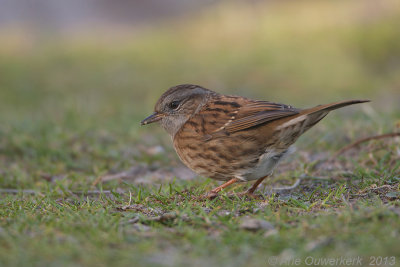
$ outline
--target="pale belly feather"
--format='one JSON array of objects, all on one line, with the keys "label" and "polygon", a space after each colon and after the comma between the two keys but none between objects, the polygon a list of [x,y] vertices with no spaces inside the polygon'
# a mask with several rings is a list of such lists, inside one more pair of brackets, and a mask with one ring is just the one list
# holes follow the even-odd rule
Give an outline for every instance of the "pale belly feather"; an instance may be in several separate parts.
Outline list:
[{"label": "pale belly feather", "polygon": [[290,147],[287,150],[278,152],[277,151],[269,150],[265,151],[265,153],[260,156],[259,161],[256,166],[250,169],[242,170],[236,175],[237,178],[246,181],[256,180],[272,174],[273,171],[280,161],[286,157],[286,156],[294,151],[294,148]]}]

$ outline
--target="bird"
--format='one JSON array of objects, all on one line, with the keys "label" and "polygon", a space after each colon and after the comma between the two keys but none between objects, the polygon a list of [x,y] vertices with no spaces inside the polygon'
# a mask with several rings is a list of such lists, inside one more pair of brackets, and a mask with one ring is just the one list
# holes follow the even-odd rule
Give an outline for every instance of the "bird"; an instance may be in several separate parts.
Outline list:
[{"label": "bird", "polygon": [[253,196],[256,189],[263,180],[270,176],[277,165],[289,152],[292,146],[300,136],[324,118],[330,111],[350,105],[367,102],[370,100],[350,100],[321,105],[305,109],[299,109],[292,106],[261,100],[255,100],[240,96],[221,94],[198,85],[190,84],[181,84],[170,88],[160,96],[154,107],[154,113],[141,121],[141,125],[159,122],[172,139],[174,148],[180,159],[184,164],[200,176],[208,177],[225,183],[211,190],[205,197],[215,198],[219,192],[229,186],[238,182],[256,181],[247,191],[243,192],[244,195]]}]

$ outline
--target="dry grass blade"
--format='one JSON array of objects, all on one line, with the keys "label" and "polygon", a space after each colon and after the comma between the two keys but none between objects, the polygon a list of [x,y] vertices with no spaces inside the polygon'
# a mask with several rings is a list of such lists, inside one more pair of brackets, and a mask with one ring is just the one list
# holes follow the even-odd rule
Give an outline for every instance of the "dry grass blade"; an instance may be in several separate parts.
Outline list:
[{"label": "dry grass blade", "polygon": [[[29,189],[8,189],[0,188],[0,194],[18,194],[20,193],[34,195],[38,194],[39,195],[44,195],[43,193],[35,190]],[[111,194],[111,190],[101,190],[103,191],[97,190],[89,190],[87,191],[68,191],[68,193],[76,195],[85,195],[83,196],[90,195],[110,194]]]},{"label": "dry grass blade", "polygon": [[30,194],[35,195],[33,194],[38,194],[39,192],[34,190],[28,189],[24,190],[18,189],[0,189],[0,195],[1,193],[6,194],[16,194],[21,193],[26,194]]},{"label": "dry grass blade", "polygon": [[366,142],[373,140],[385,139],[386,138],[399,137],[400,135],[400,133],[386,133],[388,134],[377,135],[364,138],[358,140],[342,148],[335,153],[330,159],[331,160],[335,159],[338,156],[342,154],[350,149],[359,145]]}]

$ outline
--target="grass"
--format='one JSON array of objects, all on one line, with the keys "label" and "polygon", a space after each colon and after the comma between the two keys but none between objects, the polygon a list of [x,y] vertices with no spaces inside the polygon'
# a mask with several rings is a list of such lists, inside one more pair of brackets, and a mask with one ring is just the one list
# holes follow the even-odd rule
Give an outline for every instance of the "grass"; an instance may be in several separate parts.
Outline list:
[{"label": "grass", "polygon": [[[359,1],[338,1],[332,2],[307,1],[300,3],[277,3],[256,5],[224,4],[198,14],[184,25],[168,21],[166,26],[107,42],[89,34],[83,39],[32,40],[5,33],[0,34],[0,132],[0,189],[19,189],[17,194],[0,193],[0,266],[106,266],[111,265],[192,266],[273,266],[272,258],[282,263],[299,258],[304,266],[306,257],[361,257],[366,266],[376,257],[395,257],[395,264],[399,265],[400,229],[400,162],[398,138],[371,141],[349,151],[330,162],[325,161],[340,148],[361,137],[399,131],[399,40],[398,29],[400,11],[394,1],[373,9]],[[149,114],[158,96],[169,86],[186,82],[198,83],[222,92],[288,103],[302,107],[349,98],[369,98],[373,103],[346,108],[333,113],[298,141],[297,150],[258,191],[266,196],[264,201],[231,196],[249,185],[234,185],[215,200],[202,201],[197,198],[218,184],[207,178],[184,178],[180,172],[181,166],[168,137],[159,127],[139,127],[140,120]],[[297,177],[303,177],[300,186],[292,192],[267,194],[272,186],[292,184]],[[131,177],[93,184],[99,176],[122,173],[126,170]],[[250,229],[244,226],[256,218],[261,226]],[[235,19],[239,17],[246,23],[238,25]],[[367,15],[373,10],[373,20]]]},{"label": "grass", "polygon": [[[201,202],[193,198],[210,188],[210,184],[205,185],[197,181],[174,183],[158,187],[121,184],[125,192],[120,194],[116,188],[111,187],[112,193],[93,196],[72,194],[58,185],[37,196],[19,195],[2,197],[1,259],[5,266],[18,265],[102,265],[106,266],[111,264],[124,265],[134,262],[139,265],[216,265],[220,264],[238,266],[245,264],[252,266],[266,265],[269,256],[291,257],[304,259],[310,255],[317,257],[349,257],[360,256],[367,262],[370,256],[398,256],[399,236],[398,226],[399,216],[399,180],[398,171],[393,175],[389,175],[383,184],[392,186],[395,196],[371,190],[370,183],[382,184],[376,174],[359,172],[350,179],[363,182],[355,186],[345,181],[307,183],[316,188],[309,190],[302,188],[291,194],[282,196],[272,195],[261,201],[232,198],[224,194],[217,200]],[[274,230],[249,231],[241,228],[241,222],[249,217],[265,220],[273,224]],[[359,193],[365,189],[366,195]]]}]

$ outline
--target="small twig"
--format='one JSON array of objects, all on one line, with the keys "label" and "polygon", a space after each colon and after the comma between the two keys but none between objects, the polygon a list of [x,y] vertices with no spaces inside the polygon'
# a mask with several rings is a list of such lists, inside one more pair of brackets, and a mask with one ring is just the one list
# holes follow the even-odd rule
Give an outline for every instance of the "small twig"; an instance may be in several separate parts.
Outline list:
[{"label": "small twig", "polygon": [[[21,193],[25,194],[29,194],[33,195],[38,194],[43,195],[43,193],[35,190],[29,189],[1,189],[0,187],[0,195],[1,193],[6,194],[17,194]],[[90,195],[107,194],[111,194],[111,191],[107,190],[99,191],[101,190],[93,190],[89,191],[69,191],[67,192],[72,194],[79,195]],[[60,191],[61,193],[63,192],[61,191]]]},{"label": "small twig", "polygon": [[318,180],[324,180],[328,181],[334,179],[330,177],[323,177],[311,176],[304,174],[302,175],[300,175],[300,179],[305,180],[305,179]]},{"label": "small twig", "polygon": [[121,222],[120,225],[135,224],[138,222],[139,222],[139,217],[137,217],[139,216],[135,217],[131,219],[130,219],[127,221]]},{"label": "small twig", "polygon": [[131,206],[132,198],[132,194],[130,190],[129,191],[129,201],[128,206]]},{"label": "small twig", "polygon": [[276,187],[267,189],[267,192],[270,193],[276,193],[294,190],[295,189],[300,185],[301,181],[308,179],[319,180],[326,180],[324,181],[332,180],[332,178],[328,177],[319,177],[309,176],[305,174],[301,175],[300,175],[294,183],[293,185],[289,186]]},{"label": "small twig", "polygon": [[128,175],[126,171],[120,173],[111,175],[103,175],[98,177],[93,181],[92,186],[96,186],[97,184],[101,182],[113,180],[126,178]]},{"label": "small twig", "polygon": [[38,194],[40,193],[34,190],[28,189],[23,190],[21,189],[0,189],[0,193],[7,194],[16,194],[20,193],[29,194],[35,195],[33,194]]},{"label": "small twig", "polygon": [[131,175],[132,177],[132,171],[124,171],[116,174],[104,175],[98,177],[93,181],[92,186],[96,186],[98,183],[103,182],[114,180],[118,180],[130,177]]},{"label": "small twig", "polygon": [[387,134],[372,136],[360,139],[342,148],[335,153],[330,159],[331,160],[335,158],[346,151],[354,147],[359,145],[359,144],[373,140],[383,139],[385,138],[396,137],[400,136],[400,133],[387,133]]},{"label": "small twig", "polygon": [[289,186],[277,187],[271,188],[267,191],[269,191],[273,193],[281,192],[284,191],[288,191],[292,190],[296,188],[301,184],[299,183],[303,180],[300,178],[298,178],[293,185]]},{"label": "small twig", "polygon": [[104,176],[99,176],[93,181],[92,186],[96,186],[98,183],[102,181],[103,177]]},{"label": "small twig", "polygon": [[107,190],[99,191],[101,190],[92,190],[90,191],[71,191],[71,193],[79,195],[90,195],[107,194],[111,194],[111,191]]}]

